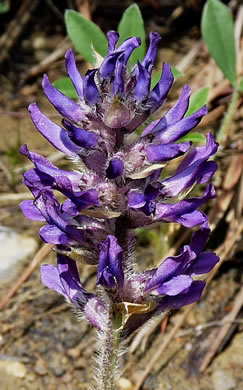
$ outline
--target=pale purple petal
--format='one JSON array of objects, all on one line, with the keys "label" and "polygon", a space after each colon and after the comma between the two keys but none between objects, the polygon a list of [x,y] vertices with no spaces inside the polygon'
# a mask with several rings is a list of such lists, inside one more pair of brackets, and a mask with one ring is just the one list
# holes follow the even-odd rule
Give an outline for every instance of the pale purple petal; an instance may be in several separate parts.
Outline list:
[{"label": "pale purple petal", "polygon": [[80,105],[75,102],[71,99],[66,96],[61,92],[54,87],[50,82],[47,76],[48,75],[44,75],[42,85],[44,92],[51,104],[59,111],[61,115],[77,123],[81,121],[85,118],[85,114]]},{"label": "pale purple petal", "polygon": [[67,132],[59,126],[48,119],[45,115],[41,113],[36,104],[31,104],[29,107],[30,116],[37,129],[53,146],[67,155],[71,156],[74,154],[78,154],[80,150],[80,147],[73,143],[70,139]]},{"label": "pale purple petal", "polygon": [[[193,279],[188,275],[180,275],[173,277],[169,280],[161,284],[156,290],[156,294],[161,295],[175,296],[179,294],[186,289],[189,288],[193,281]],[[153,290],[151,293],[153,294]]]},{"label": "pale purple petal", "polygon": [[34,206],[33,200],[25,200],[20,203],[20,207],[25,217],[31,220],[38,221],[45,221],[45,219],[41,213],[35,205]]},{"label": "pale purple petal", "polygon": [[73,49],[69,49],[66,53],[65,56],[66,64],[66,68],[70,78],[76,90],[79,97],[83,100],[83,78],[78,70],[76,65],[74,53]]},{"label": "pale purple petal", "polygon": [[158,145],[150,144],[145,146],[145,150],[147,157],[147,158],[151,163],[158,162],[165,162],[175,158],[187,152],[191,145],[191,143],[189,142],[183,142],[185,143],[171,144],[156,144]]}]

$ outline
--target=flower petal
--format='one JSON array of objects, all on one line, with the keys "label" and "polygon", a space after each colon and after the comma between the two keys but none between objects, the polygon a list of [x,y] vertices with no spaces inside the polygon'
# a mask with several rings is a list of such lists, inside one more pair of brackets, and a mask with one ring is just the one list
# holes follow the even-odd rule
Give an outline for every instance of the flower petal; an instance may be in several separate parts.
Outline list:
[{"label": "flower petal", "polygon": [[59,126],[48,119],[45,115],[41,113],[36,104],[31,104],[29,107],[30,116],[38,131],[57,149],[69,156],[73,156],[73,154],[78,154],[80,150],[80,147],[73,143],[70,139],[67,132]]},{"label": "flower petal", "polygon": [[70,78],[77,92],[77,93],[81,100],[83,100],[83,78],[78,70],[76,65],[74,53],[73,49],[69,49],[66,53],[65,56],[66,64],[66,68]]},{"label": "flower petal", "polygon": [[66,96],[61,92],[54,87],[50,82],[47,76],[48,75],[44,75],[42,85],[45,94],[50,102],[57,110],[63,116],[78,123],[84,119],[85,118],[85,114],[80,105],[75,102],[71,99]]}]

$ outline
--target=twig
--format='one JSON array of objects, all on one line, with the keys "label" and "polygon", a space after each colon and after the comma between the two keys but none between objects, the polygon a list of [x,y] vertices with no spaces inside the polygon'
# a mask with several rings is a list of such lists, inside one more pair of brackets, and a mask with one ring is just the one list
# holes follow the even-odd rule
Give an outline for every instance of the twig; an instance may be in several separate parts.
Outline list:
[{"label": "twig", "polygon": [[232,323],[232,321],[234,321],[236,317],[239,313],[242,307],[243,303],[243,286],[242,286],[240,291],[236,297],[232,310],[224,319],[227,323],[222,327],[217,336],[210,349],[207,353],[200,367],[200,372],[202,373],[207,367],[213,358],[217,351],[220,345],[224,339],[230,328]]},{"label": "twig", "polygon": [[198,41],[191,49],[176,66],[177,69],[182,72],[189,66],[198,54],[202,47],[202,41]]},{"label": "twig", "polygon": [[8,206],[14,204],[21,202],[19,201],[27,200],[31,198],[33,198],[32,194],[28,192],[24,192],[26,193],[16,193],[18,194],[12,193],[8,193],[0,195],[0,207]]},{"label": "twig", "polygon": [[154,354],[152,358],[145,369],[141,377],[137,383],[136,384],[134,390],[139,390],[148,375],[153,368],[155,364],[158,360],[163,352],[167,347],[176,334],[178,330],[179,330],[185,319],[191,310],[191,309],[194,305],[195,304],[188,306],[181,317],[177,323],[173,328],[165,339],[163,343],[162,343]]},{"label": "twig", "polygon": [[14,296],[17,291],[22,285],[31,275],[40,262],[49,254],[54,245],[48,244],[44,244],[34,257],[32,261],[22,274],[17,280],[7,294],[0,302],[0,310],[2,310],[8,303],[10,299]]},{"label": "twig", "polygon": [[27,80],[30,78],[35,77],[46,70],[50,65],[50,64],[54,62],[60,58],[62,58],[65,53],[71,46],[71,42],[70,42],[68,37],[66,37],[60,44],[57,48],[57,49],[53,51],[50,55],[45,58],[38,64],[31,68],[24,76],[22,80],[22,84]]},{"label": "twig", "polygon": [[16,41],[22,32],[24,28],[30,19],[32,13],[37,6],[39,1],[37,0],[24,0],[22,4],[17,13],[14,19],[8,26],[7,30],[0,39],[0,49],[1,47],[0,63],[4,61],[9,55],[9,51]]},{"label": "twig", "polygon": [[177,334],[177,337],[184,337],[193,334],[198,335],[203,331],[201,330],[207,329],[213,327],[221,327],[228,323],[230,324],[234,324],[239,325],[243,324],[243,319],[237,319],[231,320],[223,318],[225,319],[218,321],[214,321],[208,322],[204,324],[200,324],[192,328],[182,331]]}]

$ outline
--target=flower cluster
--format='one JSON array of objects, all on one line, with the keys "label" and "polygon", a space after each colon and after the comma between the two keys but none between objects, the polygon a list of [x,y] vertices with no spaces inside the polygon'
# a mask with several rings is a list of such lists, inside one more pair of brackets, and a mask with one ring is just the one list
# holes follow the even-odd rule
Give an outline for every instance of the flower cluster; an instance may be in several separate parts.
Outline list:
[{"label": "flower cluster", "polygon": [[[210,232],[205,214],[198,209],[202,204],[216,196],[212,184],[207,185],[204,195],[200,197],[187,197],[193,187],[197,184],[207,184],[216,170],[216,162],[207,160],[216,152],[218,146],[212,135],[208,133],[206,145],[195,147],[189,142],[180,142],[180,138],[196,126],[207,112],[206,106],[186,117],[190,96],[190,88],[185,85],[177,102],[161,119],[149,123],[138,137],[136,132],[165,101],[173,82],[173,76],[169,65],[164,64],[161,79],[151,91],[151,77],[160,36],[156,33],[150,33],[150,44],[144,59],[131,69],[129,59],[134,49],[140,45],[140,38],[129,38],[116,48],[119,35],[111,30],[108,35],[108,52],[99,68],[89,70],[83,78],[76,67],[73,50],[69,50],[66,55],[66,68],[78,95],[78,102],[68,98],[55,88],[44,75],[43,90],[48,99],[64,118],[61,126],[48,119],[35,104],[31,104],[29,109],[32,120],[38,130],[53,146],[73,160],[76,170],[72,171],[61,170],[45,158],[28,150],[26,144],[19,150],[32,161],[35,167],[24,174],[24,182],[34,195],[34,201],[24,201],[21,205],[22,211],[27,218],[48,223],[40,229],[40,237],[46,242],[56,245],[57,257],[57,267],[50,265],[42,265],[41,274],[42,282],[48,287],[62,294],[81,311],[92,324],[101,331],[106,331],[111,311],[120,313],[122,317],[122,336],[127,337],[155,314],[189,304],[199,299],[205,284],[202,280],[194,280],[193,276],[208,273],[219,259],[215,254],[202,251]],[[200,226],[193,235],[190,245],[184,246],[179,255],[166,258],[158,268],[140,273],[136,272],[131,261],[135,244],[134,229],[159,222],[177,222],[188,228]],[[99,296],[85,291],[80,281],[76,261],[97,264],[97,283],[103,291]],[[162,179],[161,172],[168,162],[185,154],[173,175]],[[59,203],[53,192],[58,191],[64,195],[66,201]]]}]

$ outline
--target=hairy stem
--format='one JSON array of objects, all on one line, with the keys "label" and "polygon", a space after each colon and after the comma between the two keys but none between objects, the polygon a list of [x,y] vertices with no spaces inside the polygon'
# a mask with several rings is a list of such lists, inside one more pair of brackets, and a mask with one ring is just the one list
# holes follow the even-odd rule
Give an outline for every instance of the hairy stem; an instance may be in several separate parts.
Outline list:
[{"label": "hairy stem", "polygon": [[118,366],[118,362],[120,345],[120,330],[122,318],[120,313],[114,311],[110,317],[110,323],[108,327],[106,332],[100,335],[102,338],[101,342],[103,351],[102,349],[100,356],[100,368],[99,366],[100,376],[98,385],[100,390],[114,390],[116,387],[116,382]]}]

